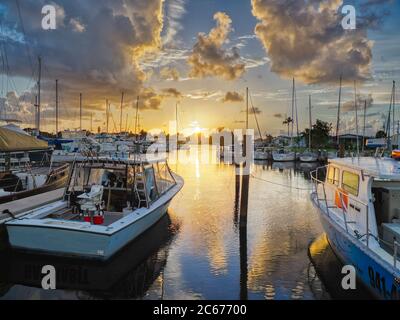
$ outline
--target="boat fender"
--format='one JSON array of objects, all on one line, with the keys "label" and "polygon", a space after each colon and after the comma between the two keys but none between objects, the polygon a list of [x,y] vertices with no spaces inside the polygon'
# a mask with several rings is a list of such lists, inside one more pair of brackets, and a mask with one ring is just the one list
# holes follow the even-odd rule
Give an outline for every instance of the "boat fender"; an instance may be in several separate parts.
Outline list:
[{"label": "boat fender", "polygon": [[[340,188],[337,188],[336,192],[335,193],[335,204],[339,209],[343,209],[346,211],[348,207],[348,196],[347,192]],[[342,198],[341,196],[342,193]],[[344,205],[344,209],[343,207]]]}]

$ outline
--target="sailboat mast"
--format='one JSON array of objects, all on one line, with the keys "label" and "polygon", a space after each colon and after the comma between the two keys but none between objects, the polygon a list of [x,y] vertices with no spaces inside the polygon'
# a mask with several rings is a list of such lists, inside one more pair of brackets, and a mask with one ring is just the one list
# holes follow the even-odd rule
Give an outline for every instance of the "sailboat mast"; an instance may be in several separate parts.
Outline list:
[{"label": "sailboat mast", "polygon": [[109,131],[109,106],[108,99],[106,99],[106,131],[107,135]]},{"label": "sailboat mast", "polygon": [[38,88],[37,105],[37,134],[40,135],[40,123],[41,115],[40,117],[41,107],[41,71],[42,61],[40,55],[38,58],[38,80],[37,84]]},{"label": "sailboat mast", "polygon": [[80,93],[79,95],[79,99],[80,115],[80,131],[82,131],[82,93]]},{"label": "sailboat mast", "polygon": [[366,114],[367,104],[367,100],[365,100],[364,105],[364,109],[363,126],[363,131],[362,148],[362,152],[364,152],[365,141],[366,125]]},{"label": "sailboat mast", "polygon": [[138,119],[139,103],[139,96],[137,96],[136,104],[136,108],[135,123],[134,131],[135,135],[135,141],[137,141],[137,131]]},{"label": "sailboat mast", "polygon": [[291,124],[291,146],[293,143],[293,138],[294,122],[294,92],[295,84],[295,80],[293,77],[292,90],[292,106],[291,121],[292,119]]},{"label": "sailboat mast", "polygon": [[339,145],[340,140],[339,135],[340,118],[341,104],[342,85],[342,76],[341,74],[340,79],[339,93],[338,108],[337,119],[336,132],[336,136],[337,144]]},{"label": "sailboat mast", "polygon": [[355,110],[356,130],[357,152],[357,156],[359,156],[359,138],[358,121],[358,109],[357,98],[357,94],[356,81],[354,81],[354,90],[355,98],[354,102]]},{"label": "sailboat mast", "polygon": [[55,80],[56,86],[56,137],[58,137],[59,128],[58,127],[58,114],[59,116],[58,109],[58,79]]},{"label": "sailboat mast", "polygon": [[311,134],[312,126],[311,109],[311,95],[309,95],[309,151],[311,151],[311,138],[312,140]]},{"label": "sailboat mast", "polygon": [[247,86],[246,88],[246,129],[250,128],[249,127],[249,90]]},{"label": "sailboat mast", "polygon": [[122,92],[121,98],[120,113],[120,133],[122,133],[122,122],[123,120],[122,121],[123,116],[122,118],[123,112],[123,106],[124,96],[124,92]]}]

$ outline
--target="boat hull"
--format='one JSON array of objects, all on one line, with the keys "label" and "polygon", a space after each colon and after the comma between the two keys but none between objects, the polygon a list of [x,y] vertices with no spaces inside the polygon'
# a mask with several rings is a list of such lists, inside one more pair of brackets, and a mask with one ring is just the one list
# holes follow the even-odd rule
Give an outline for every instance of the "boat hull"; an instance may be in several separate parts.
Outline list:
[{"label": "boat hull", "polygon": [[308,163],[312,162],[316,162],[318,161],[318,157],[316,156],[300,156],[300,158],[299,158],[301,162],[305,162]]},{"label": "boat hull", "polygon": [[171,200],[156,208],[140,219],[111,234],[106,234],[67,229],[54,228],[50,227],[21,225],[7,225],[7,230],[11,247],[21,250],[39,252],[49,254],[67,256],[72,256],[97,259],[102,260],[107,260],[124,246],[135,239],[162,218],[166,213]]},{"label": "boat hull", "polygon": [[341,226],[338,225],[330,218],[325,214],[319,211],[320,220],[322,224],[323,228],[326,233],[330,244],[333,250],[344,264],[354,266],[358,279],[365,285],[375,298],[379,299],[396,300],[400,300],[400,276],[394,268],[362,244],[357,240],[344,232]]},{"label": "boat hull", "polygon": [[259,152],[255,151],[254,154],[254,160],[270,160],[271,158],[269,153],[265,152]]},{"label": "boat hull", "polygon": [[295,153],[281,154],[273,153],[273,155],[272,156],[274,161],[281,162],[291,162],[296,160],[296,156]]}]

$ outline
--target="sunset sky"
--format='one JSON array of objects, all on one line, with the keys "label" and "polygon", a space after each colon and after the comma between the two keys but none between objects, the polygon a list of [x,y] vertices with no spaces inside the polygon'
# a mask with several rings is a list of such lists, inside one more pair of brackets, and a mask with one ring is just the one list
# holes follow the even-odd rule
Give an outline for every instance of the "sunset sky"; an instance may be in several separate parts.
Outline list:
[{"label": "sunset sky", "polygon": [[[239,128],[244,126],[245,88],[249,87],[252,100],[263,133],[278,134],[286,131],[281,122],[290,109],[292,77],[296,77],[300,131],[308,125],[308,95],[312,93],[313,117],[335,123],[337,108],[339,75],[343,74],[346,85],[343,94],[342,132],[353,132],[355,128],[353,100],[354,96],[353,81],[357,80],[360,103],[368,100],[367,133],[373,133],[382,127],[388,110],[392,81],[396,80],[400,87],[400,3],[396,0],[369,0],[357,1],[323,0],[85,0],[0,0],[0,66],[1,80],[0,105],[4,118],[4,107],[8,117],[16,117],[24,122],[24,127],[33,125],[35,82],[37,78],[37,56],[42,56],[42,130],[54,131],[55,78],[60,80],[60,129],[79,128],[79,92],[83,93],[84,125],[88,130],[90,116],[93,112],[94,127],[105,129],[105,99],[112,103],[113,119],[109,128],[119,128],[119,108],[121,92],[125,92],[123,128],[128,115],[128,123],[133,131],[135,97],[140,96],[141,126],[147,130],[157,128],[168,131],[168,122],[175,120],[175,104],[179,102],[179,128]],[[57,29],[46,31],[41,28],[41,7],[51,3],[57,7]],[[355,5],[357,12],[357,29],[344,31],[341,25],[342,14],[340,9],[343,4]],[[255,128],[254,116],[251,116],[251,126]]]}]

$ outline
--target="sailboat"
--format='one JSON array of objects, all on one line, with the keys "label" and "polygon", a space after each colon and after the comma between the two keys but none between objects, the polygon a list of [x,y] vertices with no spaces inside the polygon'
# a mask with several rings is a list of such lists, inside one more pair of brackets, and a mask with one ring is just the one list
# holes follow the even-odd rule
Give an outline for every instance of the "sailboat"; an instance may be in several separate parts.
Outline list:
[{"label": "sailboat", "polygon": [[309,134],[308,151],[300,155],[300,161],[303,162],[317,162],[318,160],[318,154],[315,153],[311,151],[312,134],[312,127],[311,108],[311,94],[309,97]]},{"label": "sailboat", "polygon": [[[297,114],[297,105],[295,102],[296,98],[295,97],[295,80],[293,77],[292,98],[292,116],[291,121],[292,125],[291,136],[291,142],[289,148],[282,148],[278,150],[272,152],[272,157],[274,161],[283,162],[296,161],[296,153],[290,150],[290,147],[294,146],[293,145],[293,128],[294,122],[293,124],[294,109],[296,106],[296,123],[297,127],[298,127]],[[289,132],[289,128],[288,126],[288,130]],[[289,122],[288,125],[289,127]],[[298,132],[298,128],[297,129]]]}]

